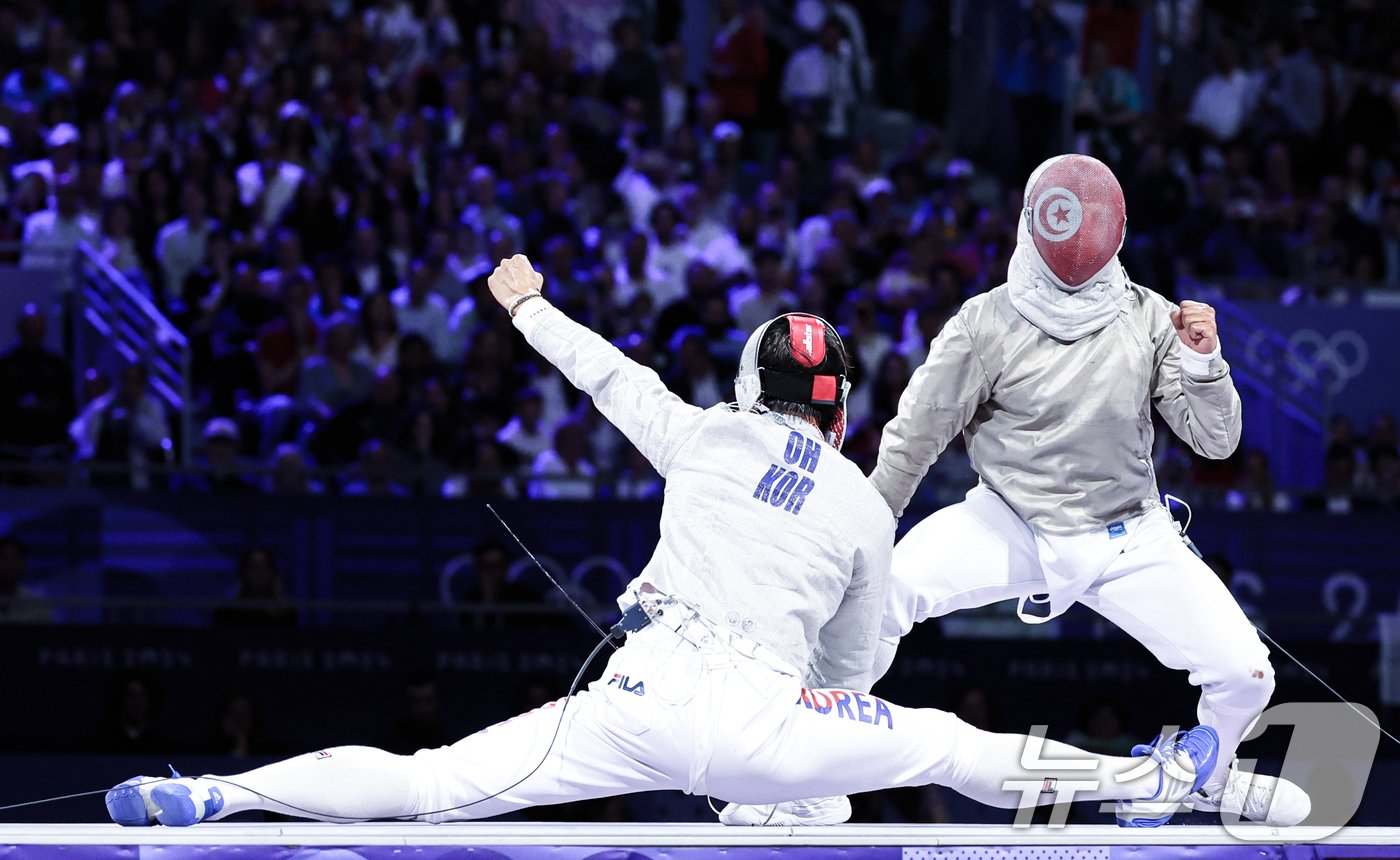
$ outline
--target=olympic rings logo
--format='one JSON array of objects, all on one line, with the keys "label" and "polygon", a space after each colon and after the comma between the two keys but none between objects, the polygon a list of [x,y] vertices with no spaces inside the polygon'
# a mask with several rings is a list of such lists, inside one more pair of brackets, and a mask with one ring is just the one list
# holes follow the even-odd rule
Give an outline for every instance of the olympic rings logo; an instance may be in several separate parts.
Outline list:
[{"label": "olympic rings logo", "polygon": [[[1283,363],[1292,377],[1292,390],[1297,393],[1309,387],[1321,388],[1329,397],[1341,393],[1351,381],[1361,375],[1369,365],[1369,348],[1365,338],[1354,330],[1344,329],[1327,336],[1313,329],[1300,329],[1288,336]],[[1260,330],[1252,334],[1247,343],[1246,355],[1251,364],[1266,376],[1275,373],[1278,367],[1266,344],[1269,332]]]},{"label": "olympic rings logo", "polygon": [[1061,242],[1072,238],[1081,227],[1083,215],[1082,204],[1074,193],[1064,187],[1051,187],[1040,194],[1035,201],[1032,212],[1032,219],[1035,230],[1043,238],[1052,242]]}]

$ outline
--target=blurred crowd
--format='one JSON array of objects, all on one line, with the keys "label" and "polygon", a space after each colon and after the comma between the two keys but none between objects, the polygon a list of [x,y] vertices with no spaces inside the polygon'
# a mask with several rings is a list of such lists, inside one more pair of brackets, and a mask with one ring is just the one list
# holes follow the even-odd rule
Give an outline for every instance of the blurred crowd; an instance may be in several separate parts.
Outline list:
[{"label": "blurred crowd", "polygon": [[[1292,281],[1311,300],[1400,286],[1400,49],[1392,38],[1397,10],[1378,0],[1329,3],[1124,2],[993,4],[981,14],[997,21],[990,116],[1007,130],[976,146],[956,134],[951,34],[974,10],[932,0],[713,0],[706,57],[687,50],[681,26],[698,5],[672,1],[220,0],[209,2],[0,3],[0,236],[15,240],[20,267],[61,269],[84,241],[191,338],[194,423],[172,420],[144,365],[76,369],[44,343],[55,322],[39,307],[21,314],[17,343],[0,361],[0,456],[11,462],[79,461],[93,482],[194,492],[632,499],[658,496],[660,479],[588,403],[523,345],[484,288],[495,261],[523,250],[541,267],[552,300],[660,374],[679,396],[701,407],[726,401],[746,331],[785,309],[816,311],[839,323],[856,360],[847,452],[868,469],[912,370],[960,302],[1004,280],[1025,176],[1046,155],[1072,147],[1104,158],[1123,178],[1130,214],[1124,261],[1133,279],[1173,297],[1199,279]],[[1391,436],[1349,448],[1360,483],[1397,491]],[[929,492],[954,494],[976,478],[957,449],[936,465]],[[169,471],[183,440],[199,453],[197,473]],[[1231,480],[1254,483],[1259,464],[1242,451]],[[894,112],[907,121],[896,135],[880,123]],[[1181,455],[1164,441],[1164,466]]]}]

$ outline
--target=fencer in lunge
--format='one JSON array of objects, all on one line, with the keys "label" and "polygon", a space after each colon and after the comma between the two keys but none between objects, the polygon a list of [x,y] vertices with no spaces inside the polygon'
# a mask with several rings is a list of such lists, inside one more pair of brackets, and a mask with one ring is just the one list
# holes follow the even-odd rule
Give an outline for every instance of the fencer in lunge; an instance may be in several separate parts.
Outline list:
[{"label": "fencer in lunge", "polygon": [[658,547],[619,601],[629,635],[588,689],[479,732],[449,746],[401,756],[366,747],[331,747],[233,776],[135,778],[108,791],[106,805],[113,820],[125,825],[189,825],[256,808],[329,821],[396,819],[439,821],[485,818],[529,806],[658,789],[675,789],[751,804],[927,783],[945,784],[981,802],[1004,807],[1054,802],[1058,783],[1075,784],[1080,799],[1180,799],[1198,788],[1215,766],[1215,731],[1203,726],[1142,748],[1132,757],[1098,756],[1061,744],[981,731],[942,711],[905,708],[870,695],[895,519],[859,469],[840,454],[849,359],[833,327],[818,318],[794,313],[766,323],[746,342],[737,383],[738,405],[700,410],[671,395],[654,372],[634,362],[540,297],[542,279],[522,255],[505,260],[489,280],[490,289],[531,345],[581,388],[667,479]]},{"label": "fencer in lunge", "polygon": [[[914,526],[895,547],[877,676],[889,669],[897,641],[921,620],[1015,598],[1023,621],[1039,624],[1082,602],[1140,641],[1168,668],[1189,670],[1189,681],[1201,688],[1197,719],[1220,733],[1221,755],[1201,791],[1187,798],[1186,805],[1288,827],[1305,819],[1311,808],[1307,794],[1293,783],[1232,768],[1236,747],[1269,702],[1275,684],[1268,651],[1226,587],[1184,541],[1161,503],[1153,467],[1152,407],[1199,455],[1221,459],[1234,452],[1241,434],[1241,404],[1220,349],[1214,309],[1188,300],[1178,306],[1129,280],[1117,257],[1127,232],[1123,192],[1109,168],[1091,157],[1067,154],[1045,161],[1028,179],[1007,283],[967,301],[933,341],[926,362],[916,370],[883,437],[873,483],[896,516],[902,515],[922,477],[956,434],[962,433],[980,482],[962,502],[943,508]],[[1179,804],[1119,803],[1118,822],[1131,827],[1165,824]],[[771,818],[784,824],[830,820],[831,800],[781,806]],[[1032,614],[1026,600],[1048,594],[1048,612]],[[768,812],[731,810],[730,816],[748,824]]]}]

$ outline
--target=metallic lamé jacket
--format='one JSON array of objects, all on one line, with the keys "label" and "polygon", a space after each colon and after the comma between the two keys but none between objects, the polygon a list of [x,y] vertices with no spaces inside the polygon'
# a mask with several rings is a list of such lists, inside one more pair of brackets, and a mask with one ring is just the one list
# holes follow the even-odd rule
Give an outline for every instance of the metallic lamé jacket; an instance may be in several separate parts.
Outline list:
[{"label": "metallic lam\u00e9 jacket", "polygon": [[1241,433],[1241,403],[1225,361],[1219,357],[1187,356],[1198,369],[1182,370],[1183,346],[1169,317],[1176,306],[1147,288],[1130,283],[1124,309],[1102,330],[1072,342],[1057,341],[1027,321],[1013,308],[1005,285],[968,301],[932,343],[926,362],[916,370],[900,400],[898,415],[884,428],[878,465],[870,478],[897,517],[902,514],[924,474],[956,434],[964,432],[971,461],[983,484],[999,494],[1023,520],[1049,534],[1074,534],[1098,528],[1161,504],[1152,462],[1153,430],[1150,410],[1154,405],[1172,429],[1202,456],[1221,460],[1235,451]]}]

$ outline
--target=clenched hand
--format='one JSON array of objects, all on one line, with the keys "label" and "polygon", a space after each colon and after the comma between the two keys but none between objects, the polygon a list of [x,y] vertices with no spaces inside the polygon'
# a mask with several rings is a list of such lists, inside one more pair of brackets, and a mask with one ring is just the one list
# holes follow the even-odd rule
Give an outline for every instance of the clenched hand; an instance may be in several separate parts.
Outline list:
[{"label": "clenched hand", "polygon": [[521,254],[517,254],[507,259],[503,260],[488,278],[488,286],[492,295],[502,307],[511,310],[523,297],[540,295],[543,284],[543,276],[535,270],[527,257]]},{"label": "clenched hand", "polygon": [[1208,355],[1216,349],[1218,341],[1217,334],[1216,314],[1214,308],[1207,304],[1191,301],[1182,301],[1178,310],[1172,314],[1172,321],[1177,335],[1187,347],[1198,353]]}]

